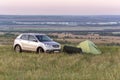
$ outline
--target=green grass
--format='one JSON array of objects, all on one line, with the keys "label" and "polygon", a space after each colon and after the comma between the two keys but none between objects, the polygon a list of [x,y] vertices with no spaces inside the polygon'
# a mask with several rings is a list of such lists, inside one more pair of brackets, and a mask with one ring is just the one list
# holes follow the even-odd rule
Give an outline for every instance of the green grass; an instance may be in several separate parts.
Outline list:
[{"label": "green grass", "polygon": [[103,54],[99,55],[78,54],[72,54],[72,55],[64,53],[45,54],[41,54],[29,53],[26,52],[22,53],[16,53],[13,51],[11,46],[0,46],[0,80],[120,80],[120,47],[118,46],[100,46],[101,51],[102,49]]}]

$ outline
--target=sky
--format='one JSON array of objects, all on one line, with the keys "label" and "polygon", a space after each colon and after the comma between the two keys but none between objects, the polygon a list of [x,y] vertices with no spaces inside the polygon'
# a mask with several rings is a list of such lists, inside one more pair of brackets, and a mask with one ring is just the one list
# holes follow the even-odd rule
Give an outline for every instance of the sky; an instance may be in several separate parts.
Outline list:
[{"label": "sky", "polygon": [[3,15],[120,15],[120,0],[0,0],[0,14]]}]

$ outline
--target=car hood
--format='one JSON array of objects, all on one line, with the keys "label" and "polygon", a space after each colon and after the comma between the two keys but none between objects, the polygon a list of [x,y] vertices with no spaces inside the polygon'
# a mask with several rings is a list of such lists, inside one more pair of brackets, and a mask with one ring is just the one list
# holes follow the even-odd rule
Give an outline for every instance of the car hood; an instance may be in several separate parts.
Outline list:
[{"label": "car hood", "polygon": [[51,42],[43,42],[44,44],[53,45],[60,45],[60,44],[54,41],[49,41]]}]

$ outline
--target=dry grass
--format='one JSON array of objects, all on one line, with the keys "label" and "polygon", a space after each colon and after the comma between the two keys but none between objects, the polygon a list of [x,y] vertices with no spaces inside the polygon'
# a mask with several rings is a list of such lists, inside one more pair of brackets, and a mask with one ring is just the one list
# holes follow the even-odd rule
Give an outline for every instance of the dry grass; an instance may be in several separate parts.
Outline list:
[{"label": "dry grass", "polygon": [[26,53],[20,53],[22,54],[15,53],[12,50],[11,46],[0,46],[0,79],[3,80],[120,80],[120,47],[114,46],[116,47],[109,47],[101,46],[100,49],[102,49],[103,53],[104,54],[99,55],[75,54],[70,55],[65,53],[61,53],[57,54],[58,53],[50,54],[44,54]]}]

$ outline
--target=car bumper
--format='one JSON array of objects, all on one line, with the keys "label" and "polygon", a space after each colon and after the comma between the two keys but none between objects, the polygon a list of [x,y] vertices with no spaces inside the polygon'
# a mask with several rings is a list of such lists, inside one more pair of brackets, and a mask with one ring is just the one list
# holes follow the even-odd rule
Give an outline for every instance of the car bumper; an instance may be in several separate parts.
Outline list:
[{"label": "car bumper", "polygon": [[50,50],[46,50],[47,53],[54,52],[61,52],[61,49],[54,49]]}]

